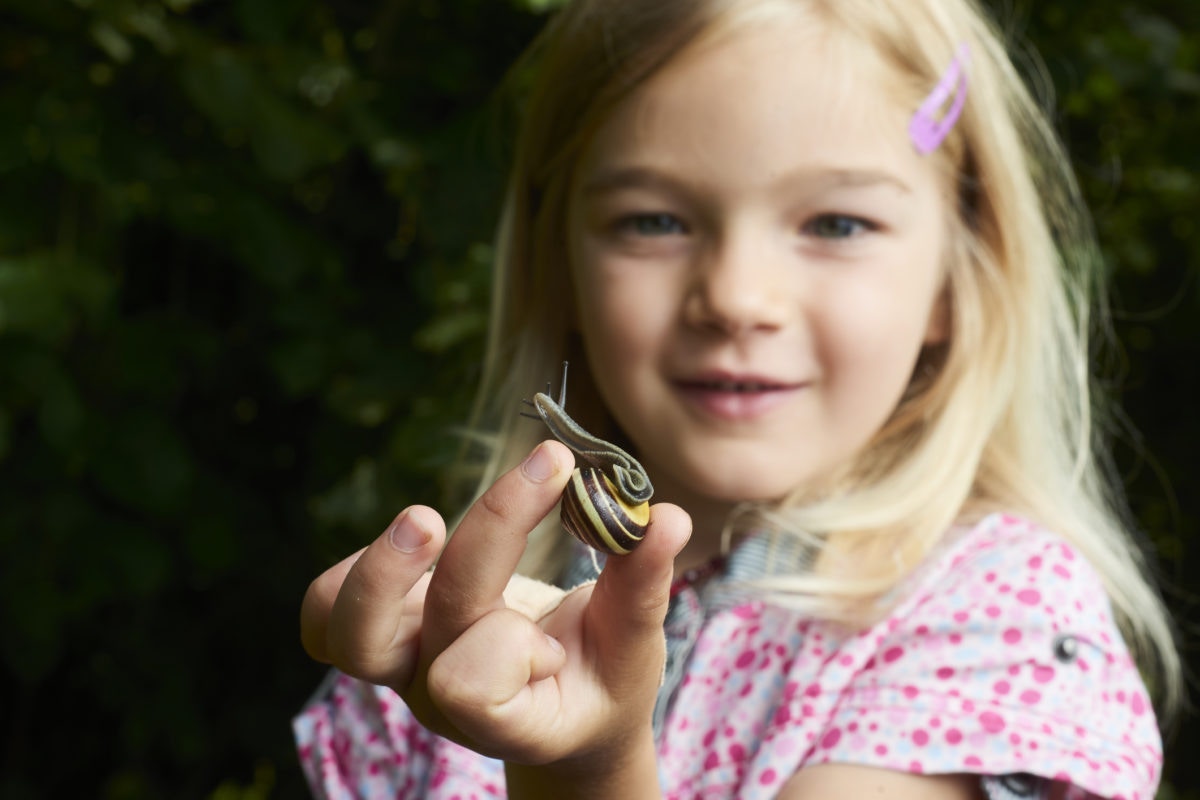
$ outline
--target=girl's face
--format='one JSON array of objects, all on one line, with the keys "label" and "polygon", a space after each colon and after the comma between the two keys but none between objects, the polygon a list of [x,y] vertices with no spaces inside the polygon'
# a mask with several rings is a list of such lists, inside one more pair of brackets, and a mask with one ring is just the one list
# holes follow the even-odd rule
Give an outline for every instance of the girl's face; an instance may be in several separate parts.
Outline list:
[{"label": "girl's face", "polygon": [[683,53],[619,106],[584,151],[572,190],[569,235],[576,318],[601,395],[656,483],[657,498],[695,507],[774,499],[816,484],[852,459],[888,419],[908,384],[922,346],[945,336],[941,264],[947,211],[935,167],[915,152],[906,130],[913,108],[895,105],[869,53],[838,54],[812,22],[795,21],[751,29]]}]

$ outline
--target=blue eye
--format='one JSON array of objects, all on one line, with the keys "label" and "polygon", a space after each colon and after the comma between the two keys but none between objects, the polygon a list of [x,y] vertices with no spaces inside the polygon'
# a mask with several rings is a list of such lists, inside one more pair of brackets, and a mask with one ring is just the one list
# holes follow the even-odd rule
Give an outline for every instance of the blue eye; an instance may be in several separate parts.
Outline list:
[{"label": "blue eye", "polygon": [[860,218],[841,214],[830,213],[819,215],[805,225],[805,231],[819,238],[826,239],[846,239],[878,229],[874,224]]},{"label": "blue eye", "polygon": [[672,215],[667,213],[651,213],[647,214],[634,214],[619,220],[619,228],[639,236],[655,237],[687,233],[682,221]]}]

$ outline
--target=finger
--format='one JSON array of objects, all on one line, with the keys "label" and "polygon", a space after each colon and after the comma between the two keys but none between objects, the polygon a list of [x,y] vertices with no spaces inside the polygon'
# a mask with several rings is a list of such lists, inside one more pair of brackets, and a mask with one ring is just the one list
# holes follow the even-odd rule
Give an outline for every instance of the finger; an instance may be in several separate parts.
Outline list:
[{"label": "finger", "polygon": [[420,617],[413,615],[423,603],[428,572],[445,538],[444,522],[434,510],[424,506],[411,506],[397,516],[388,530],[366,549],[348,570],[329,616],[326,640],[330,660],[343,671],[368,681],[402,689],[411,676],[415,660],[415,641],[420,625]]},{"label": "finger", "polygon": [[528,533],[555,507],[575,463],[571,452],[559,442],[547,441],[539,444],[522,464],[501,476],[470,508],[450,539],[438,563],[427,598],[422,639],[423,648],[431,659],[447,647],[455,638],[486,613],[504,607],[502,595],[524,550]]},{"label": "finger", "polygon": [[482,616],[433,661],[428,672],[427,683],[431,699],[447,720],[471,741],[473,747],[488,750],[494,745],[504,745],[506,757],[521,749],[524,743],[545,738],[546,722],[557,715],[558,697],[556,686],[539,683],[556,674],[565,664],[566,658],[562,645],[522,614],[508,609],[498,609]]},{"label": "finger", "polygon": [[323,663],[331,663],[327,645],[327,633],[330,613],[347,574],[352,566],[367,548],[363,548],[329,568],[311,583],[304,596],[301,609],[301,641],[305,650],[313,659]]},{"label": "finger", "polygon": [[605,654],[606,681],[613,685],[622,685],[626,680],[643,681],[648,668],[659,670],[663,656],[663,624],[669,603],[674,559],[687,543],[691,533],[691,519],[680,507],[666,503],[652,505],[650,524],[642,544],[629,555],[609,558],[595,586],[588,607],[589,627],[594,633],[599,651]]}]

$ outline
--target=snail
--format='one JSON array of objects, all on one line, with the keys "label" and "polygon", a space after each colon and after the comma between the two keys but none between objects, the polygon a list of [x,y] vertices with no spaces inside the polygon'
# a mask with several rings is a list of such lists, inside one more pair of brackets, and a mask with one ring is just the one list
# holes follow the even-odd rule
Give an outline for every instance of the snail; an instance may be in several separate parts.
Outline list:
[{"label": "snail", "polygon": [[624,450],[589,433],[567,414],[565,409],[567,365],[564,361],[562,382],[557,402],[549,396],[549,384],[546,392],[536,394],[532,401],[524,401],[537,411],[538,416],[525,415],[543,421],[554,436],[573,451],[579,464],[563,492],[560,511],[563,527],[583,543],[604,553],[623,555],[632,551],[643,540],[649,521],[649,501],[654,491],[645,469]]}]

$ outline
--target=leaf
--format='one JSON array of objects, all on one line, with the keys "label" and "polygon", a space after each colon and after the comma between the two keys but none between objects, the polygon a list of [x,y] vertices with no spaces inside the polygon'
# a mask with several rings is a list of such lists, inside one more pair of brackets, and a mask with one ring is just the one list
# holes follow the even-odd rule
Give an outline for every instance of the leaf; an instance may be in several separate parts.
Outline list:
[{"label": "leaf", "polygon": [[262,78],[250,62],[247,54],[223,48],[212,53],[196,53],[183,67],[182,80],[185,91],[229,141],[248,140],[260,165],[268,177],[283,181],[295,181],[315,167],[333,162],[343,155],[347,146],[345,137],[316,117],[303,113]]},{"label": "leaf", "polygon": [[7,334],[24,334],[48,343],[61,342],[86,320],[98,318],[106,307],[113,290],[112,280],[92,264],[51,252],[37,252],[22,257],[0,258],[0,336]]},{"label": "leaf", "polygon": [[186,444],[163,416],[131,408],[110,422],[103,443],[90,465],[91,476],[112,498],[127,507],[155,517],[169,517],[173,511],[181,507],[194,480],[195,465]]}]

